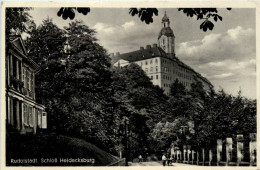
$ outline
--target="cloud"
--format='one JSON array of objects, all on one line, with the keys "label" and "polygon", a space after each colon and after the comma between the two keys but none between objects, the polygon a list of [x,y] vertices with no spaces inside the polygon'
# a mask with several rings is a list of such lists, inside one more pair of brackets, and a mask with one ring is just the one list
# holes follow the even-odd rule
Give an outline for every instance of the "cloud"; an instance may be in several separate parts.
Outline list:
[{"label": "cloud", "polygon": [[136,24],[136,22],[132,21],[128,21],[120,25],[114,25],[106,23],[102,23],[100,22],[95,24],[93,28],[96,30],[97,34],[97,38],[101,40],[100,43],[103,46],[107,49],[108,49],[110,53],[120,52],[122,53],[140,49],[139,48],[140,44],[143,44],[143,46],[156,42],[156,40],[158,32],[153,27],[153,25],[143,24]]},{"label": "cloud", "polygon": [[177,49],[177,55],[181,57],[182,59],[189,60],[193,59],[193,62],[203,64],[211,62],[221,61],[223,60],[232,58],[234,60],[239,61],[246,58],[244,56],[255,57],[255,30],[249,28],[244,30],[240,25],[238,27],[231,29],[224,33],[220,33],[216,34],[212,33],[208,35],[206,35],[203,39],[194,41],[180,43]]},{"label": "cloud", "polygon": [[126,29],[132,28],[135,24],[135,22],[133,21],[129,21],[131,22],[127,22],[122,25],[123,28]]},{"label": "cloud", "polygon": [[216,75],[212,76],[212,78],[218,78],[216,79],[225,78],[235,75],[233,73],[222,73],[224,74]]},{"label": "cloud", "polygon": [[95,24],[93,28],[97,31],[100,32],[102,31],[103,32],[106,34],[110,34],[115,32],[116,30],[116,28],[111,26],[108,26],[103,23],[98,23],[96,24]]},{"label": "cloud", "polygon": [[246,29],[238,25],[236,28],[230,29],[223,33],[211,33],[205,36],[200,40],[184,42],[180,43],[177,47],[176,53],[178,57],[186,63],[191,66],[197,71],[204,75],[211,81],[215,83],[215,85],[220,85],[224,84],[226,88],[232,91],[232,87],[239,86],[246,91],[247,91],[249,87],[256,87],[251,83],[256,81],[255,73],[256,71],[256,46],[255,31],[251,28]]}]

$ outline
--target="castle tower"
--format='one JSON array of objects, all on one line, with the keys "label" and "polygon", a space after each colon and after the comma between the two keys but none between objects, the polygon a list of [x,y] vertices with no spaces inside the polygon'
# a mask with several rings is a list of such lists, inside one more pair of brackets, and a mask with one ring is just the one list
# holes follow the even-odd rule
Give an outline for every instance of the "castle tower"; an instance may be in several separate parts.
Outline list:
[{"label": "castle tower", "polygon": [[159,47],[161,47],[170,57],[174,57],[175,55],[175,42],[174,44],[175,37],[173,32],[171,28],[170,27],[170,21],[165,10],[165,14],[163,18],[162,19],[162,28],[159,34],[158,39],[158,43]]}]

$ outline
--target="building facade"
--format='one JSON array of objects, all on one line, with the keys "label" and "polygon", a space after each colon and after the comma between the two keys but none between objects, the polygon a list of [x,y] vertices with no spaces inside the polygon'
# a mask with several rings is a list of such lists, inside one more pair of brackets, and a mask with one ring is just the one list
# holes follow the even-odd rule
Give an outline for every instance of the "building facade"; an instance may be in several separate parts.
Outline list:
[{"label": "building facade", "polygon": [[43,105],[36,103],[35,88],[35,77],[36,73],[40,70],[40,67],[32,60],[28,57],[26,49],[23,41],[21,36],[16,35],[12,35],[9,40],[7,44],[6,53],[6,64],[5,68],[6,78],[6,89],[5,87],[6,95],[6,118],[7,130],[16,131],[22,133],[31,132],[36,133],[37,129],[47,129],[47,114]]},{"label": "building facade", "polygon": [[207,79],[190,67],[182,62],[175,54],[175,37],[173,32],[170,26],[170,21],[165,12],[164,18],[163,16],[162,21],[162,28],[159,34],[158,39],[158,44],[148,45],[147,44],[146,48],[142,47],[141,46],[139,50],[127,53],[121,54],[117,52],[115,55],[111,54],[112,63],[114,66],[118,66],[122,67],[127,65],[131,63],[135,63],[139,65],[145,72],[150,78],[154,85],[158,85],[160,87],[164,90],[165,94],[169,95],[170,91],[170,86],[177,78],[186,88],[186,89],[190,90],[192,84],[196,79],[202,82],[204,88],[207,92],[212,85]]}]

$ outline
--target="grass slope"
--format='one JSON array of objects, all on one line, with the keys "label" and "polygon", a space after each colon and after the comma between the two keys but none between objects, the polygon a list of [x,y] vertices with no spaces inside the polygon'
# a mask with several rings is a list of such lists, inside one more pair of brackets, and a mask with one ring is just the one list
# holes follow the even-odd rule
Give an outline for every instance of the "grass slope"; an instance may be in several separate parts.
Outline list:
[{"label": "grass slope", "polygon": [[[19,166],[23,165],[36,166],[103,166],[118,161],[119,158],[112,155],[104,151],[92,144],[82,139],[74,138],[66,136],[54,134],[41,134],[31,135],[33,134],[21,135],[16,133],[14,134],[10,133],[6,135],[6,166]],[[79,158],[84,162],[62,162],[60,158],[67,159],[72,159],[70,160]],[[36,159],[38,163],[25,163],[27,159]],[[18,160],[18,164],[13,162]],[[23,162],[19,161],[22,160]]]}]

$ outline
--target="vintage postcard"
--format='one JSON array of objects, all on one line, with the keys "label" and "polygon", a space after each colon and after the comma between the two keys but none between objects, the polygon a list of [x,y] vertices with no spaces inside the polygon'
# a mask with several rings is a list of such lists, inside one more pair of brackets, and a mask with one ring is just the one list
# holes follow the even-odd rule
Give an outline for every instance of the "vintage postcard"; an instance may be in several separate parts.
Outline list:
[{"label": "vintage postcard", "polygon": [[183,3],[177,2],[77,2],[65,1],[63,2],[2,2],[1,89],[1,169],[34,168],[54,169],[59,168],[82,168],[126,166],[138,168],[171,168],[176,169],[197,168],[220,168],[257,169],[260,160],[257,148],[257,104],[257,88],[260,84],[257,79],[259,59],[257,54],[259,35],[259,2],[187,2]]}]

